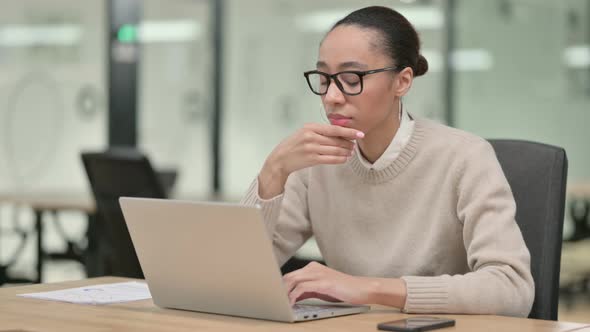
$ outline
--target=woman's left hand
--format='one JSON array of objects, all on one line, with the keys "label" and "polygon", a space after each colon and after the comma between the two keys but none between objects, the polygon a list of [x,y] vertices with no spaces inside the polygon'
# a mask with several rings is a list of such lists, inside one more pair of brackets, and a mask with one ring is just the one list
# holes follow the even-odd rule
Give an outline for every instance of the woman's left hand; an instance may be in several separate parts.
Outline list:
[{"label": "woman's left hand", "polygon": [[316,262],[312,262],[303,268],[284,275],[283,280],[287,286],[289,298],[292,305],[297,301],[309,298],[317,298],[328,301],[335,302],[341,301],[353,304],[364,304],[371,303],[371,298],[373,283],[370,278],[353,276],[334,270]]}]

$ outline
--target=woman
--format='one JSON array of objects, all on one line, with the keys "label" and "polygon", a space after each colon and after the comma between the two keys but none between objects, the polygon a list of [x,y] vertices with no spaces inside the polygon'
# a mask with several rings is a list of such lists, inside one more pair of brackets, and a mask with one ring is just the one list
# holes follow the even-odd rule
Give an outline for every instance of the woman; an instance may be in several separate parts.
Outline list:
[{"label": "woman", "polygon": [[327,266],[314,263],[284,276],[291,302],[311,297],[360,304],[374,303],[396,307],[410,313],[466,313],[512,315],[526,317],[531,309],[534,295],[534,284],[530,271],[530,256],[515,220],[515,204],[511,191],[491,146],[482,138],[423,119],[413,117],[402,109],[401,99],[411,88],[414,77],[423,75],[428,69],[427,61],[419,52],[419,38],[411,24],[399,12],[383,7],[368,7],[354,12],[336,23],[321,42],[317,69],[304,74],[313,93],[319,94],[331,124],[308,124],[284,140],[271,152],[244,199],[244,204],[261,206],[279,264],[284,264],[310,236],[314,235]]}]

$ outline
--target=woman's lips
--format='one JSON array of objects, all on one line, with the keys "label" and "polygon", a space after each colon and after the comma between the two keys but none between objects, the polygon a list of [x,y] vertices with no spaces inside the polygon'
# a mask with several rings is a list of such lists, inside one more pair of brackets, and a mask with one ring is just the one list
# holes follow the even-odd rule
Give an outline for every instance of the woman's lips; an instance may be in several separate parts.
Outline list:
[{"label": "woman's lips", "polygon": [[342,116],[338,114],[332,114],[328,115],[328,117],[329,120],[332,125],[343,126],[345,126],[350,123],[352,119],[351,118]]},{"label": "woman's lips", "polygon": [[340,119],[330,119],[330,122],[332,125],[343,126],[347,125],[351,120],[350,119],[342,118]]}]

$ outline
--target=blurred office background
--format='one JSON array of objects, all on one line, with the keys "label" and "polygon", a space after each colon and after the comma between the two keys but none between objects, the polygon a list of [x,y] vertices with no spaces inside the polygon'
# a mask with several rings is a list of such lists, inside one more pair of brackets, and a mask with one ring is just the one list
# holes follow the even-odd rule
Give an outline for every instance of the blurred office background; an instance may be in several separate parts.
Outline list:
[{"label": "blurred office background", "polygon": [[[77,202],[91,201],[91,192],[80,157],[81,152],[102,150],[115,146],[135,146],[146,154],[156,169],[173,171],[177,175],[170,196],[206,200],[239,201],[267,155],[280,140],[307,122],[323,122],[319,98],[309,91],[301,72],[314,68],[319,41],[334,22],[354,9],[373,4],[389,6],[405,14],[421,34],[423,53],[431,66],[426,76],[418,78],[405,102],[406,109],[416,116],[423,116],[490,138],[513,138],[530,140],[565,147],[569,161],[567,204],[564,233],[565,242],[562,269],[563,298],[560,307],[560,319],[590,322],[590,235],[587,231],[590,205],[590,33],[590,0],[393,0],[389,1],[341,0],[108,0],[1,0],[0,19],[0,220],[0,274],[35,280],[37,272],[36,214],[29,201],[9,197],[33,197],[38,200],[67,196]],[[79,251],[87,246],[88,217],[83,203],[43,213],[43,250],[64,251],[68,238]],[[85,265],[75,261],[47,259],[43,267],[43,282],[86,278]],[[300,255],[317,255],[311,242]]]}]

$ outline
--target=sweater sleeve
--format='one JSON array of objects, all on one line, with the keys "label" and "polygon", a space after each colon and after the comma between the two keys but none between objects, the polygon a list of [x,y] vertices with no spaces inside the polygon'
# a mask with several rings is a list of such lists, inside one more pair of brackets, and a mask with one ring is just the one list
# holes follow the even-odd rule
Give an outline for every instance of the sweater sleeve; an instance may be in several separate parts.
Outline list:
[{"label": "sweater sleeve", "polygon": [[310,169],[304,169],[293,173],[289,176],[283,193],[270,199],[262,199],[259,195],[259,188],[258,177],[256,177],[241,202],[242,204],[251,206],[256,205],[261,205],[264,222],[270,238],[271,238],[276,259],[281,267],[311,236],[312,232],[311,225],[309,219],[307,199],[307,173]]},{"label": "sweater sleeve", "polygon": [[515,219],[516,207],[513,195],[492,147],[487,141],[482,140],[471,147],[471,151],[466,151],[466,158],[457,169],[457,217],[463,225],[463,240],[467,255],[467,262],[471,272],[461,275],[446,275],[430,277],[411,276],[403,277],[407,287],[407,298],[403,311],[415,313],[446,313],[491,314],[526,317],[530,312],[534,298],[534,283],[530,270],[530,255]]}]

